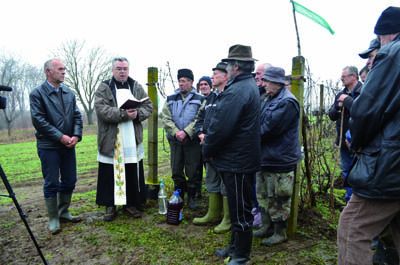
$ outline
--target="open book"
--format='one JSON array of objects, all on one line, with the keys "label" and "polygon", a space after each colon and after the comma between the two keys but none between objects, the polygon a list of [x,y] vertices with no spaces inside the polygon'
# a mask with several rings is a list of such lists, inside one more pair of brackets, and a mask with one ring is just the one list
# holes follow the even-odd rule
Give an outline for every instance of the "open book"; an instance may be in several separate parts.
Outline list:
[{"label": "open book", "polygon": [[150,97],[146,97],[141,99],[140,100],[135,98],[133,99],[129,99],[124,102],[120,107],[120,109],[134,109],[139,108],[142,104],[144,102],[150,99],[148,98]]}]

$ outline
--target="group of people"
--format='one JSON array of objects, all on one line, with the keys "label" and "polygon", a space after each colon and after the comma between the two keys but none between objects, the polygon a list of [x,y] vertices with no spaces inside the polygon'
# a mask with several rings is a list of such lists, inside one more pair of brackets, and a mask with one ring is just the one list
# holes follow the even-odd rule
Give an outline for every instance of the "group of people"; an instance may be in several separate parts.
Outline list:
[{"label": "group of people", "polygon": [[[400,48],[400,7],[389,7],[382,12],[378,19],[374,29],[377,38],[371,41],[369,48],[358,55],[362,58],[368,59],[365,67],[358,73],[357,68],[353,66],[348,66],[343,69],[341,79],[344,86],[343,90],[338,93],[329,111],[329,117],[336,122],[337,134],[336,143],[340,150],[342,175],[346,190],[345,198],[347,203],[340,216],[337,239],[338,243],[338,265],[375,264],[398,264],[400,249],[400,162],[399,158],[400,146]],[[398,253],[387,252],[391,243]],[[359,76],[364,83],[358,82]]]},{"label": "group of people", "polygon": [[[135,80],[129,77],[129,61],[125,58],[121,57],[112,59],[112,78],[101,83],[95,93],[95,108],[97,116],[98,168],[98,177],[96,199],[97,204],[105,207],[104,221],[111,221],[117,216],[117,205],[122,205],[123,210],[134,217],[138,218],[142,216],[146,197],[143,164],[144,151],[143,142],[143,127],[142,122],[149,117],[153,109],[152,104],[142,86]],[[46,75],[46,81],[41,85],[33,90],[30,95],[30,106],[32,122],[36,130],[37,145],[38,153],[41,163],[44,180],[44,196],[49,218],[48,227],[51,234],[56,234],[61,231],[60,221],[79,222],[81,218],[70,215],[69,209],[72,195],[77,179],[75,148],[76,144],[82,139],[82,117],[77,105],[75,95],[70,89],[63,84],[66,69],[62,61],[58,59],[51,59],[44,64],[44,71]],[[141,105],[136,108],[124,109],[120,107],[128,100],[141,100]]]},{"label": "group of people", "polygon": [[[300,106],[295,97],[286,86],[287,80],[284,69],[261,63],[254,76],[255,63],[250,46],[235,45],[229,48],[228,56],[212,68],[213,74],[211,78],[204,76],[199,79],[198,92],[193,85],[193,72],[189,69],[178,69],[179,89],[169,96],[163,108],[161,116],[170,146],[172,177],[174,181],[175,189],[179,189],[183,198],[187,195],[187,205],[193,209],[195,205],[197,169],[205,161],[206,174],[205,183],[208,194],[208,209],[206,215],[193,219],[193,224],[198,225],[221,222],[213,229],[217,234],[231,230],[231,239],[227,246],[216,251],[216,255],[230,259],[230,264],[244,264],[249,260],[253,236],[264,237],[263,245],[271,246],[287,240],[286,229],[290,212],[295,170],[300,157],[299,130]],[[253,232],[253,220],[257,212],[261,217],[259,229]]]},{"label": "group of people", "polygon": [[[212,69],[212,78],[205,76],[199,79],[198,90],[193,86],[194,76],[190,69],[179,69],[178,74],[179,89],[167,98],[161,116],[170,146],[171,172],[174,185],[191,209],[197,209],[196,199],[201,191],[201,174],[205,163],[206,173],[205,181],[209,200],[206,215],[192,220],[197,225],[220,222],[214,229],[216,233],[231,231],[231,237],[227,246],[216,251],[217,256],[229,258],[229,264],[244,264],[249,261],[253,236],[263,237],[262,245],[271,246],[287,240],[286,229],[289,216],[296,168],[300,158],[299,130],[300,104],[290,91],[284,69],[261,63],[256,69],[251,47],[239,44],[230,47],[228,55]],[[337,122],[338,137],[336,141],[341,153],[342,176],[352,189],[347,192],[347,205],[341,213],[338,232],[339,264],[372,264],[371,242],[387,229],[400,254],[400,130],[398,125],[400,121],[400,7],[388,7],[379,17],[374,30],[378,38],[372,41],[368,50],[359,55],[368,59],[366,70],[359,73],[355,66],[344,67],[341,78],[345,88],[337,95],[328,116]],[[112,60],[112,78],[101,83],[95,93],[95,106],[98,128],[98,177],[96,203],[105,207],[104,221],[115,220],[119,204],[131,216],[138,218],[142,216],[145,200],[143,131],[142,122],[150,116],[153,110],[152,104],[142,86],[129,76],[129,63],[126,58],[120,57]],[[66,68],[60,59],[51,59],[44,64],[46,81],[30,93],[30,102],[32,122],[36,130],[37,146],[44,179],[44,196],[49,218],[48,227],[51,233],[55,234],[61,231],[60,221],[79,222],[80,218],[72,215],[68,210],[77,179],[75,147],[82,138],[82,118],[73,92],[63,84]],[[136,108],[121,108],[127,100],[141,101]],[[253,231],[255,215],[259,218],[259,228]],[[367,73],[363,85],[357,78]]]}]

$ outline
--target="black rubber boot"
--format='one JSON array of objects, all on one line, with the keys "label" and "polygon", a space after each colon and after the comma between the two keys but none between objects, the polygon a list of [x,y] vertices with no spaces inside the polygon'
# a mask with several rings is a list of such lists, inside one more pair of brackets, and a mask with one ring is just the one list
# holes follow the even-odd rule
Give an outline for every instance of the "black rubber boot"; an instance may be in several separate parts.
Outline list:
[{"label": "black rubber boot", "polygon": [[228,256],[232,256],[235,247],[234,242],[234,232],[231,232],[231,238],[229,243],[226,247],[218,249],[215,251],[215,255],[221,258],[227,258]]},{"label": "black rubber boot", "polygon": [[252,240],[253,234],[251,230],[247,230],[249,231],[245,231],[235,232],[235,237],[234,241],[235,248],[233,252],[232,256],[228,264],[229,265],[237,265],[246,264],[250,259],[250,255],[252,244]]},{"label": "black rubber boot", "polygon": [[196,188],[188,188],[188,205],[189,209],[194,210],[197,208],[196,192]]}]

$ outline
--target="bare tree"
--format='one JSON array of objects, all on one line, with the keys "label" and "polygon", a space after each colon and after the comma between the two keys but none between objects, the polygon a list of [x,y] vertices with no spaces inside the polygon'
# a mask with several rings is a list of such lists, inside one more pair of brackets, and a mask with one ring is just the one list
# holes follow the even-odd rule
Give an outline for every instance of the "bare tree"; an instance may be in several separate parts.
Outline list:
[{"label": "bare tree", "polygon": [[86,49],[84,41],[73,40],[62,44],[61,48],[54,54],[63,60],[67,69],[67,74],[65,82],[71,89],[73,89],[87,116],[88,124],[93,124],[94,104],[94,93],[99,85],[109,74],[111,70],[110,60],[112,60],[101,47],[90,48]]},{"label": "bare tree", "polygon": [[23,63],[18,59],[11,56],[2,55],[0,58],[0,84],[12,87],[14,91],[10,92],[1,92],[1,95],[7,98],[7,104],[6,109],[3,110],[3,115],[8,131],[8,136],[11,136],[11,130],[16,119],[22,115],[27,109],[28,104],[26,99],[30,90],[36,86],[42,77],[42,75],[36,67]]}]

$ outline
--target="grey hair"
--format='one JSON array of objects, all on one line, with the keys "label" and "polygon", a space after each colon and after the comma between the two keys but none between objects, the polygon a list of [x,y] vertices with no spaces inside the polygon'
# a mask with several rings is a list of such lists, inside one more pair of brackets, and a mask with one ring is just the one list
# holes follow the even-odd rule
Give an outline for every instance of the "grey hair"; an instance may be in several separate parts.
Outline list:
[{"label": "grey hair", "polygon": [[114,68],[116,62],[127,62],[129,66],[129,62],[127,58],[125,57],[116,57],[112,59],[112,68]]},{"label": "grey hair", "polygon": [[52,59],[47,60],[44,64],[44,72],[45,72],[49,69],[51,69],[53,65],[53,61],[58,59],[54,58]]},{"label": "grey hair", "polygon": [[238,66],[239,70],[244,73],[251,73],[253,72],[255,68],[255,64],[254,61],[242,61],[234,60],[232,61],[228,61],[228,64],[234,65]]},{"label": "grey hair", "polygon": [[346,70],[350,73],[348,74],[355,75],[358,80],[359,75],[358,72],[358,68],[354,66],[347,66],[342,70]]}]

